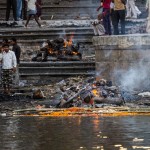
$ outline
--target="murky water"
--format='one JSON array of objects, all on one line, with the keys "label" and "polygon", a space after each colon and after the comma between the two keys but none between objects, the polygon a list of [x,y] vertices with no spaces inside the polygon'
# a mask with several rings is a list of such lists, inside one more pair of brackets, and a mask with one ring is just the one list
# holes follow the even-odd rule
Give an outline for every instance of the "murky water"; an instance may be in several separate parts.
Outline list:
[{"label": "murky water", "polygon": [[92,150],[96,149],[107,150],[121,150],[126,149],[130,150],[135,149],[150,149],[150,116],[139,116],[133,117],[129,117],[75,117],[53,118],[49,117],[45,118],[31,117],[26,117],[0,118],[0,150]]}]

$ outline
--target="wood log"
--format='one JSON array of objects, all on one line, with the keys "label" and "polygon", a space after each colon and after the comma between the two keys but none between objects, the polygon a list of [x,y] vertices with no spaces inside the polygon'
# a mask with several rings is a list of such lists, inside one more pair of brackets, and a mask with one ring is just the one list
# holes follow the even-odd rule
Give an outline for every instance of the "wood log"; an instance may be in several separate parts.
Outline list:
[{"label": "wood log", "polygon": [[80,95],[80,93],[86,88],[83,88],[81,89],[74,95],[67,100],[62,106],[62,108],[65,108],[67,104],[71,103],[73,100],[74,99],[78,96]]},{"label": "wood log", "polygon": [[95,101],[93,102],[100,104],[104,103],[107,104],[112,104],[119,105],[119,106],[124,104],[124,101],[122,99],[118,98],[106,98],[100,97],[96,97],[92,99]]}]

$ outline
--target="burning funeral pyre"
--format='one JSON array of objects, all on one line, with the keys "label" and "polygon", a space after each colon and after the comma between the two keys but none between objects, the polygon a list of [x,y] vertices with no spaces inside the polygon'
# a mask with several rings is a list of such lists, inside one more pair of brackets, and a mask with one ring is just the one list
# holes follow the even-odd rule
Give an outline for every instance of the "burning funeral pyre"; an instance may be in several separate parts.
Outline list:
[{"label": "burning funeral pyre", "polygon": [[[94,77],[90,77],[86,78],[78,77],[79,78],[73,77],[75,78],[69,78],[65,80],[63,80],[56,84],[52,86],[51,90],[47,91],[49,92],[43,92],[48,94],[44,96],[51,100],[47,101],[45,102],[47,103],[41,101],[40,104],[41,106],[44,105],[44,107],[49,108],[53,107],[56,108],[61,108],[80,107],[92,107],[92,108],[96,107],[100,107],[105,104],[115,105],[120,106],[124,104],[125,103],[123,98],[121,95],[119,90],[117,86],[113,86],[111,81],[109,81],[102,79],[98,81],[96,81]],[[37,95],[35,91],[34,98],[37,99],[38,99],[38,94]],[[42,97],[40,96],[39,96],[40,99]],[[39,92],[39,90],[36,91]],[[50,94],[50,98],[49,96]]]},{"label": "burning funeral pyre", "polygon": [[[93,77],[84,78],[82,77],[73,77],[61,81],[48,88],[47,91],[43,91],[44,95],[48,101],[46,99],[46,102],[42,101],[39,104],[45,108],[64,108],[77,107],[100,108],[106,106],[120,106],[130,104],[128,105],[133,104],[143,106],[141,105],[149,106],[150,104],[149,98],[147,97],[148,93],[150,98],[150,92],[146,93],[142,91],[128,91],[119,86],[113,85],[112,81],[110,81],[103,79],[97,80]],[[35,97],[37,99],[38,97],[39,96]]]},{"label": "burning funeral pyre", "polygon": [[71,77],[56,83],[45,85],[39,87],[33,86],[30,94],[24,92],[22,96],[21,93],[15,93],[12,95],[6,95],[0,94],[0,113],[7,112],[5,113],[11,114],[13,110],[26,110],[43,110],[47,111],[47,109],[52,109],[56,111],[61,109],[62,110],[68,108],[78,108],[77,110],[83,109],[83,110],[91,108],[98,108],[100,109],[112,107],[115,108],[129,108],[144,109],[150,107],[150,92],[138,91],[124,91],[121,87],[112,85],[112,81],[108,81],[104,79],[97,80],[93,77]]},{"label": "burning funeral pyre", "polygon": [[43,46],[37,54],[37,56],[33,58],[32,57],[32,61],[55,61],[59,60],[68,61],[80,61],[82,59],[82,55],[79,51],[79,43],[73,43],[73,37],[71,37],[71,38],[67,40],[62,38],[58,38],[54,40],[47,40],[43,45]]}]

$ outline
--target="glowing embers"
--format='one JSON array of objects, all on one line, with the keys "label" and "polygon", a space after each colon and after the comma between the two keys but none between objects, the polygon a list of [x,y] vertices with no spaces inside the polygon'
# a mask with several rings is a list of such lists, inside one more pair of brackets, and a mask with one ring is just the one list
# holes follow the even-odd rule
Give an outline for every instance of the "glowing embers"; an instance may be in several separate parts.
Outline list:
[{"label": "glowing embers", "polygon": [[99,96],[99,93],[97,89],[93,89],[92,92],[94,95],[95,96]]},{"label": "glowing embers", "polygon": [[73,34],[69,39],[69,40],[64,39],[64,47],[66,48],[67,47],[71,47],[73,44]]}]

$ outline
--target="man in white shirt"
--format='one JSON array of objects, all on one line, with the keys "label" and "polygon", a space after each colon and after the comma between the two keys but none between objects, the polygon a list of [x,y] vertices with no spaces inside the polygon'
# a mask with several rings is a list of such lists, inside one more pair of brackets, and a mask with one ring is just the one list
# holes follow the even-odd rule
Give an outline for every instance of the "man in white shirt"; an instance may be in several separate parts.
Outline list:
[{"label": "man in white shirt", "polygon": [[16,70],[17,63],[15,53],[13,51],[9,50],[9,46],[8,44],[4,44],[3,47],[2,62],[2,84],[4,89],[4,93],[6,94],[10,94],[10,90],[12,83],[12,78],[13,74]]}]

